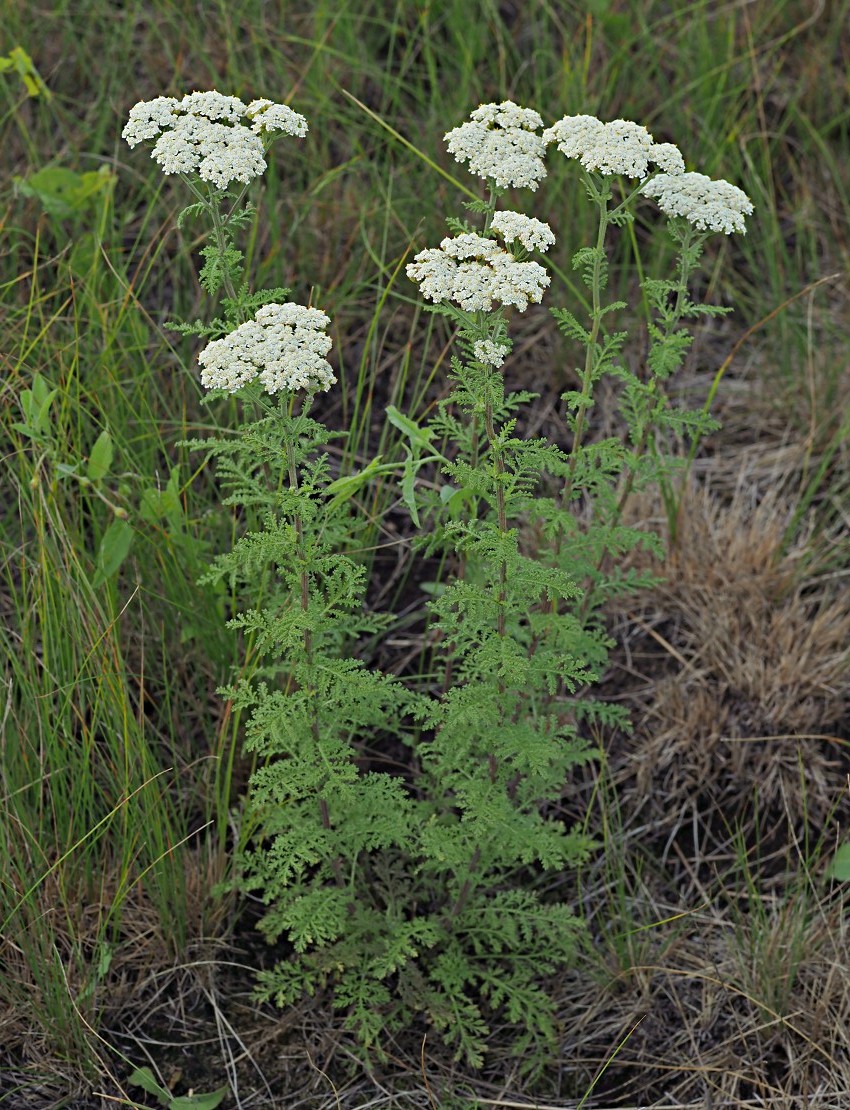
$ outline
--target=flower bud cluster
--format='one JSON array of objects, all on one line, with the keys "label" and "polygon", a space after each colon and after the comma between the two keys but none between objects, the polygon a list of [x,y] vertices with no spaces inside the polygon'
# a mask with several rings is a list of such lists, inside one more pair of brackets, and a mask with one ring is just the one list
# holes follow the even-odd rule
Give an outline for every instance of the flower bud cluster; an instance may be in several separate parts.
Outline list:
[{"label": "flower bud cluster", "polygon": [[480,363],[497,368],[501,366],[504,362],[509,350],[508,346],[497,343],[491,340],[480,340],[475,343],[473,347],[473,354],[475,359]]},{"label": "flower bud cluster", "polygon": [[[151,101],[136,103],[121,134],[131,147],[145,140],[155,140],[152,156],[166,174],[196,174],[216,188],[224,191],[233,180],[247,184],[265,171],[266,165],[262,134],[277,131],[302,138],[307,132],[307,120],[287,106],[262,99],[246,104],[238,98],[211,91],[189,93],[180,100],[172,97],[158,97]],[[249,120],[250,127],[245,125],[241,120]]]},{"label": "flower bud cluster", "polygon": [[299,389],[327,391],[336,381],[331,367],[324,357],[333,345],[331,339],[324,331],[330,322],[329,316],[319,310],[288,302],[284,304],[268,304],[260,308],[253,319],[242,324],[224,338],[213,341],[200,353],[201,381],[205,388],[235,392],[257,377],[265,391],[271,394]]}]

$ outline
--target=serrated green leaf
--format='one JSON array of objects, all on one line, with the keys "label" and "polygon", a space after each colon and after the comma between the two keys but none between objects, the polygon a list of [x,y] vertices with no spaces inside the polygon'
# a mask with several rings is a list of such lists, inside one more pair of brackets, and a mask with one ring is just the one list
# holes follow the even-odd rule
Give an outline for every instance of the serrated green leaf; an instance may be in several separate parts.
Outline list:
[{"label": "serrated green leaf", "polygon": [[109,471],[113,457],[113,444],[108,430],[104,430],[98,437],[93,446],[88,460],[87,475],[91,481],[100,481]]}]

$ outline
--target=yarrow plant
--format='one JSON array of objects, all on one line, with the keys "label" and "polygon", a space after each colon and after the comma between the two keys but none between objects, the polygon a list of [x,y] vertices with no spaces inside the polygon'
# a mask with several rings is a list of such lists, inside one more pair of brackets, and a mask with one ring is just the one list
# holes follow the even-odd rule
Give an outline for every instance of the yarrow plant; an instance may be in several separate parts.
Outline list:
[{"label": "yarrow plant", "polygon": [[[250,635],[263,664],[255,675],[220,691],[247,714],[246,744],[260,758],[245,805],[245,827],[255,832],[239,851],[234,886],[259,893],[268,910],[260,925],[270,940],[287,939],[291,952],[259,977],[259,995],[284,1007],[305,994],[326,992],[364,1048],[381,1051],[382,1038],[425,1018],[472,1067],[482,1064],[492,1019],[511,1022],[524,1068],[539,1067],[558,1040],[557,1021],[544,979],[572,960],[582,927],[568,900],[547,895],[548,874],[570,872],[594,849],[580,827],[563,821],[562,798],[574,768],[594,759],[588,724],[628,725],[619,709],[587,695],[612,647],[601,616],[602,601],[627,593],[639,580],[619,571],[619,556],[656,538],[621,523],[630,490],[666,480],[674,461],[663,452],[663,432],[698,435],[713,425],[706,416],[672,407],[662,388],[693,340],[681,321],[724,310],[691,302],[687,284],[711,231],[741,231],[753,205],[736,187],[687,172],[680,151],[631,121],[569,115],[545,130],[539,113],[511,102],[483,105],[444,137],[450,153],[486,182],[487,198],[468,205],[480,226],[453,217],[441,245],[419,251],[406,269],[431,311],[446,317],[457,333],[447,391],[424,426],[390,407],[387,417],[407,439],[402,489],[422,552],[444,555],[452,570],[427,605],[438,637],[426,684],[408,684],[369,668],[352,654],[358,636],[379,633],[385,621],[364,611],[365,568],[340,552],[356,521],[349,496],[372,475],[397,468],[375,459],[362,474],[331,476],[327,429],[308,415],[314,397],[335,385],[326,313],[284,300],[288,290],[249,291],[232,231],[246,218],[240,205],[246,185],[264,169],[265,144],[276,131],[303,136],[307,122],[283,105],[204,93],[137,104],[124,131],[129,143],[154,140],[153,156],[166,173],[180,173],[198,201],[183,213],[207,214],[214,232],[200,280],[209,293],[222,292],[223,317],[179,328],[209,340],[199,355],[201,383],[214,394],[236,394],[263,414],[232,436],[190,443],[215,458],[228,503],[259,514],[259,523],[212,563],[206,581],[228,580],[251,600],[262,582],[263,603],[250,604],[230,622]],[[561,307],[551,309],[563,333],[585,350],[576,388],[566,390],[562,443],[522,435],[535,393],[506,390],[502,368],[511,356],[511,316],[541,302],[552,284],[544,256],[556,241],[549,223],[498,204],[508,187],[536,190],[546,176],[545,152],[548,146],[580,164],[587,195],[598,211],[597,237],[571,260],[591,293],[588,321]],[[633,371],[620,362],[626,334],[607,327],[624,303],[602,304],[607,275],[606,234],[631,220],[643,197],[655,200],[679,248],[676,277],[644,280],[650,345],[645,367]],[[589,441],[595,386],[606,373],[617,379],[627,438]],[[402,774],[375,771],[366,753],[376,737],[410,752]],[[418,472],[437,465],[438,480],[417,491]]]},{"label": "yarrow plant", "polygon": [[[161,96],[132,106],[122,136],[132,148],[142,142],[153,141],[151,155],[166,175],[179,175],[196,198],[196,203],[185,208],[177,219],[180,227],[188,216],[204,216],[211,222],[214,240],[203,252],[206,262],[198,277],[203,288],[212,295],[224,288],[224,322],[218,322],[218,333],[225,333],[244,320],[263,299],[249,298],[242,280],[242,252],[235,246],[234,233],[250,216],[252,209],[241,205],[249,185],[267,169],[265,154],[278,135],[303,138],[309,129],[305,118],[286,106],[261,97],[246,104],[239,98],[210,91],[189,93],[180,99]],[[216,335],[216,326],[182,325],[180,331]],[[235,182],[243,186],[236,194],[229,189]],[[286,292],[273,290],[267,300]]]}]

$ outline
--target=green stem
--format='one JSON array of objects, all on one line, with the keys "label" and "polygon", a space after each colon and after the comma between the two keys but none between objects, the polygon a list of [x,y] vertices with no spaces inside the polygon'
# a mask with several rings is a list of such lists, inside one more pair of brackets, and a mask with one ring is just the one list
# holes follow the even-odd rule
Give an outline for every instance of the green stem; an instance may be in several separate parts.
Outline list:
[{"label": "green stem", "polygon": [[[676,289],[676,298],[673,307],[665,317],[662,342],[672,334],[681,321],[686,299],[688,281],[691,271],[688,252],[692,242],[689,237],[682,240],[679,261],[678,281]],[[626,472],[624,484],[620,494],[612,520],[609,524],[609,531],[617,527],[621,520],[625,505],[632,491],[636,474],[635,466],[630,466]],[[652,428],[651,420],[648,416],[641,430],[634,456],[639,459],[646,448]],[[583,598],[578,618],[582,621],[587,614],[594,591],[594,584],[590,583]],[[597,563],[596,570],[597,577],[604,571],[609,551],[604,549]],[[658,378],[653,376],[648,388],[654,393]]]},{"label": "green stem", "polygon": [[[210,200],[210,210],[212,217],[217,248],[223,255],[227,248],[227,242],[226,225],[215,202]],[[237,293],[231,277],[228,271],[223,269],[223,285],[227,297],[235,303],[237,299]]]},{"label": "green stem", "polygon": [[[582,380],[581,398],[583,402],[588,401],[592,392],[593,376],[595,365],[596,344],[601,326],[601,290],[602,254],[604,250],[605,238],[610,219],[608,211],[608,194],[600,200],[596,248],[592,272],[591,285],[592,302],[591,329],[586,346],[585,362]],[[560,497],[561,505],[568,505],[572,494],[575,470],[584,432],[587,405],[583,403],[579,409],[571,449],[568,472]]]},{"label": "green stem", "polygon": [[[311,731],[317,754],[321,754],[319,748],[321,737],[319,714],[319,701],[314,682],[314,644],[311,630],[306,626],[303,633],[304,655],[310,677],[306,692],[310,702]],[[296,553],[300,568],[300,604],[302,613],[306,616],[309,609],[309,576],[304,538],[303,517],[297,509],[293,514],[296,539]],[[294,450],[294,434],[284,436],[290,491],[297,494],[300,488]],[[330,831],[331,823],[327,799],[321,795],[318,800],[319,813],[323,828]],[[342,858],[338,854],[331,862],[338,886],[344,886]],[[303,417],[309,404],[308,397],[302,411]]]},{"label": "green stem", "polygon": [[[503,535],[508,532],[504,490],[504,462],[493,424],[493,411],[489,389],[485,402],[485,428],[494,460],[498,525],[500,531]],[[504,638],[506,629],[505,616],[507,569],[506,561],[502,560],[499,567],[499,584],[497,626],[499,636]],[[505,689],[500,681],[500,691]]]}]

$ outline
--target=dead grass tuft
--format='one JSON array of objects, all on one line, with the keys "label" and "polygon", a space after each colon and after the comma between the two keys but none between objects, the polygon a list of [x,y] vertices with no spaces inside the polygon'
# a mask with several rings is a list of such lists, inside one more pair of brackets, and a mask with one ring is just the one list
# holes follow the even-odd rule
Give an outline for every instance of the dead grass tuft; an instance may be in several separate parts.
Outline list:
[{"label": "dead grass tuft", "polygon": [[841,731],[850,699],[850,614],[845,599],[831,583],[818,582],[807,570],[811,536],[804,534],[785,551],[782,542],[793,508],[777,495],[768,494],[757,504],[740,487],[725,504],[705,489],[691,485],[684,494],[677,540],[659,571],[666,581],[641,597],[628,638],[628,665],[633,675],[635,737],[611,755],[621,783],[630,783],[633,803],[650,807],[652,819],[667,824],[697,803],[704,814],[716,807],[727,823],[738,823],[756,808],[766,817],[787,816],[795,826],[805,821],[820,829],[837,808],[845,808],[850,757]]}]

